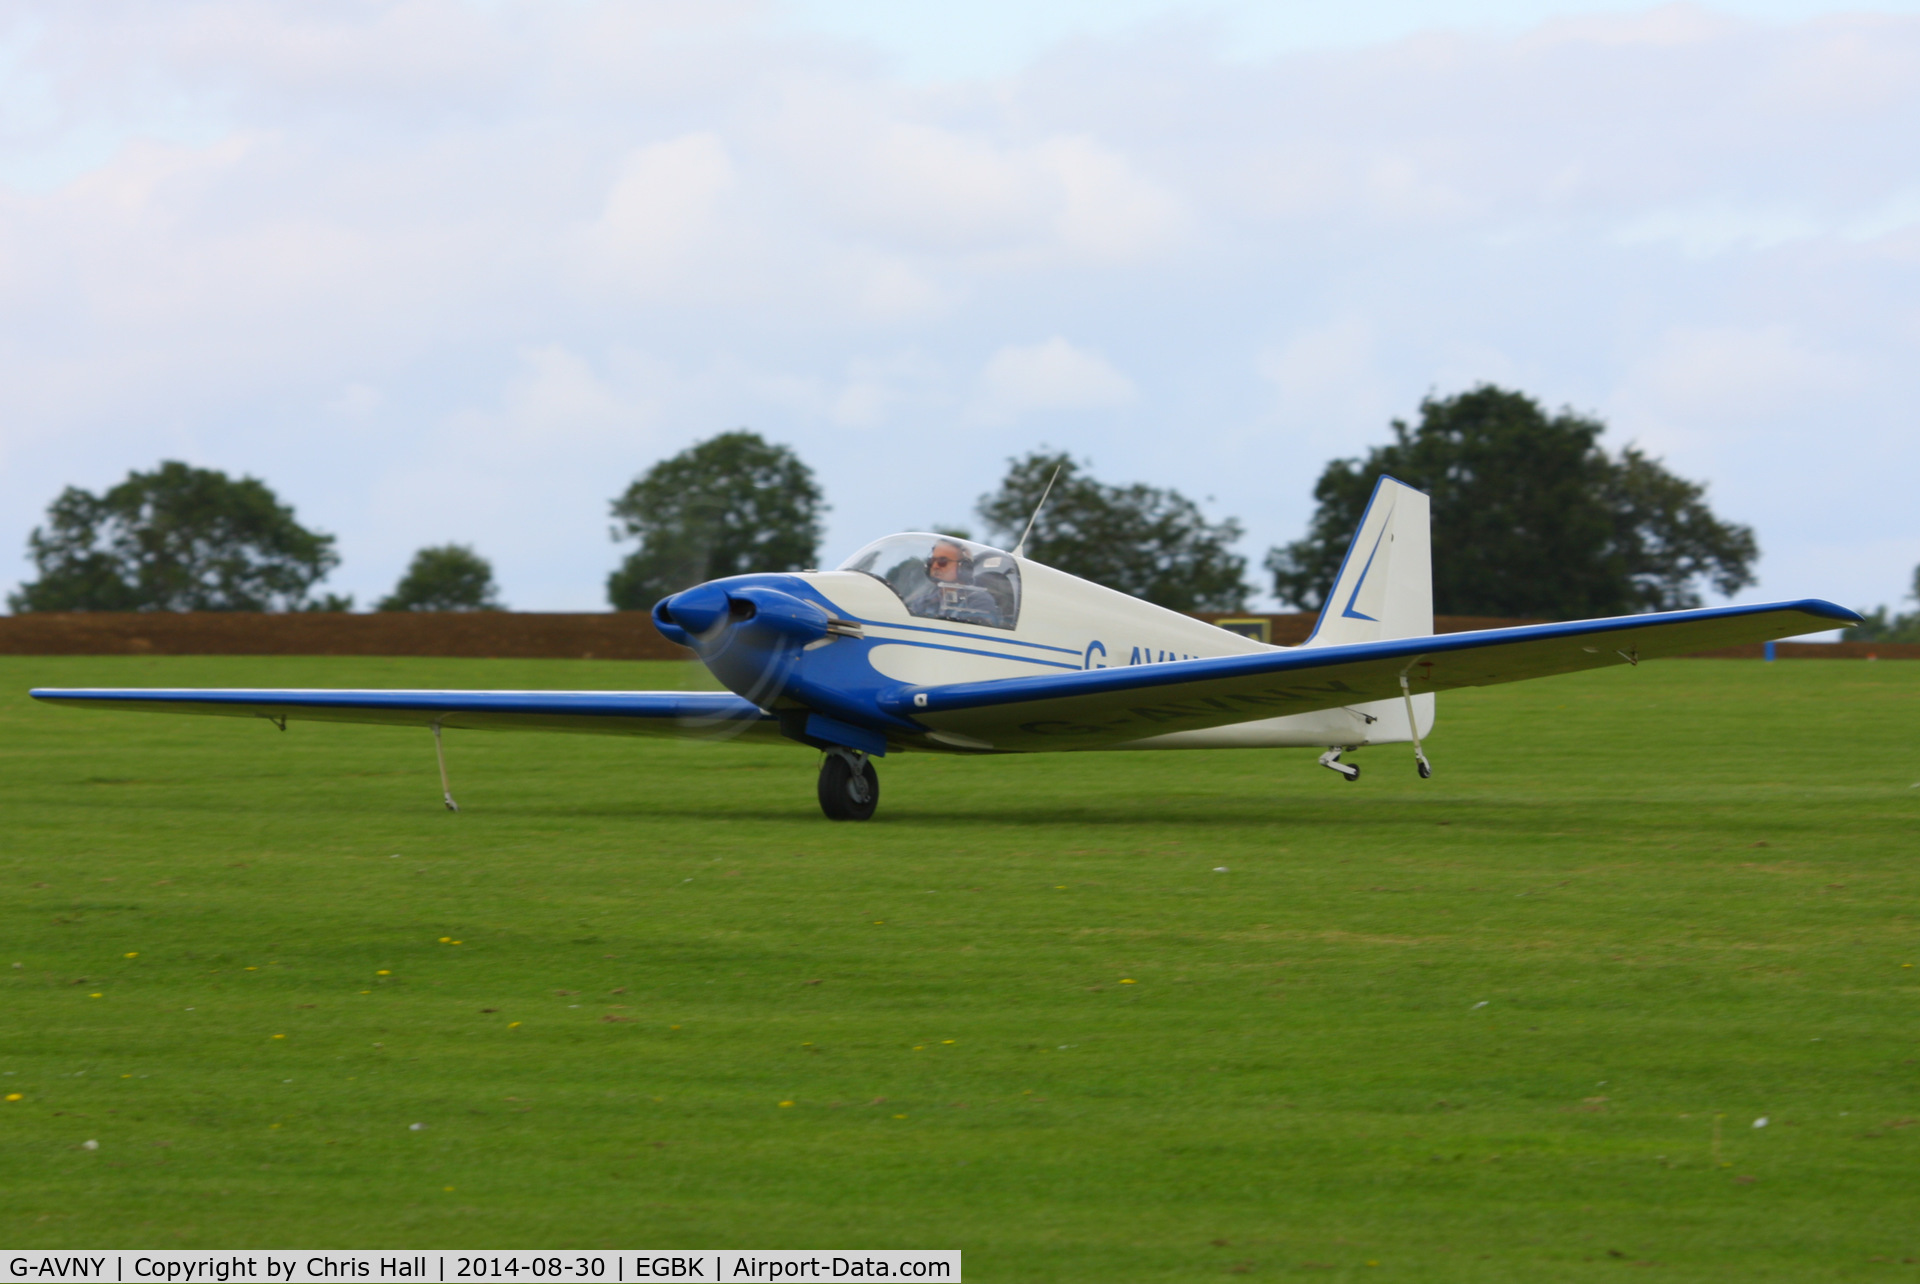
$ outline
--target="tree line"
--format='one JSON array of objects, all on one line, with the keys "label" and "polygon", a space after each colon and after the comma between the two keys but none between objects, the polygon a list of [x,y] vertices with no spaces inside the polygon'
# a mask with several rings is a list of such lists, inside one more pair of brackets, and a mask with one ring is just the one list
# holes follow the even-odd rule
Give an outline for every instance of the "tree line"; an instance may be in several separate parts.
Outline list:
[{"label": "tree line", "polygon": [[[1423,400],[1417,422],[1391,421],[1390,439],[1362,456],[1329,462],[1314,485],[1315,511],[1303,538],[1269,550],[1264,563],[1276,598],[1303,610],[1321,608],[1378,476],[1387,473],[1432,495],[1435,610],[1443,615],[1574,618],[1698,606],[1703,586],[1729,595],[1753,583],[1759,549],[1752,529],[1714,516],[1702,484],[1678,477],[1629,444],[1615,455],[1600,444],[1604,423],[1570,411],[1549,413],[1524,393],[1483,386],[1455,396]],[[350,610],[352,600],[314,591],[339,562],[333,535],[307,529],[263,482],[169,461],[98,494],[71,486],[55,499],[27,544],[39,577],[8,597],[14,612],[182,610],[243,611]],[[791,449],[743,429],[714,436],[652,466],[611,501],[612,537],[633,546],[607,579],[608,601],[618,610],[645,610],[666,594],[723,575],[816,567],[826,500],[814,473]],[[1243,611],[1252,595],[1237,519],[1208,517],[1200,503],[1172,488],[1103,482],[1067,453],[1041,449],[1010,461],[1006,475],[973,509],[989,542],[1011,547],[1032,518],[1025,552],[1037,560],[1173,610]],[[490,564],[469,546],[449,544],[421,549],[378,611],[502,609]],[[1884,607],[1865,627],[1920,632],[1920,614],[1889,617]],[[968,537],[968,531],[935,522],[928,528]]]},{"label": "tree line", "polygon": [[1920,643],[1920,566],[1915,566],[1907,599],[1917,604],[1914,612],[1894,613],[1884,604],[1870,610],[1863,608],[1859,612],[1864,618],[1862,624],[1843,631],[1843,641],[1883,641]]},{"label": "tree line", "polygon": [[[39,576],[9,595],[8,606],[14,613],[76,611],[351,611],[352,598],[311,592],[339,563],[333,535],[307,529],[262,481],[166,460],[151,472],[132,471],[124,481],[99,494],[68,486],[49,506],[45,523],[31,531],[27,549]],[[420,549],[391,594],[374,604],[379,611],[500,609],[491,566],[468,546],[450,544]]]}]

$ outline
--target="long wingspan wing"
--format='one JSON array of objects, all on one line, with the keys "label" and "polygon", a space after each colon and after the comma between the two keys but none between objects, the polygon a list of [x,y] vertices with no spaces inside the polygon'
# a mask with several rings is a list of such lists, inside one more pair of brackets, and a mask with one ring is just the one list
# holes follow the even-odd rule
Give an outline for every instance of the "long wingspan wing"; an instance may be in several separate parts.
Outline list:
[{"label": "long wingspan wing", "polygon": [[941,686],[905,688],[882,699],[889,712],[1005,750],[1099,749],[1145,737],[1400,697],[1403,673],[1414,694],[1513,681],[1805,634],[1859,621],[1859,616],[1827,601],[1807,601],[1716,608],[1380,641]]},{"label": "long wingspan wing", "polygon": [[523,729],[626,735],[779,739],[777,724],[769,714],[732,693],[684,692],[383,690],[135,689],[33,689],[31,696],[50,703],[151,712],[345,722],[474,729]]}]

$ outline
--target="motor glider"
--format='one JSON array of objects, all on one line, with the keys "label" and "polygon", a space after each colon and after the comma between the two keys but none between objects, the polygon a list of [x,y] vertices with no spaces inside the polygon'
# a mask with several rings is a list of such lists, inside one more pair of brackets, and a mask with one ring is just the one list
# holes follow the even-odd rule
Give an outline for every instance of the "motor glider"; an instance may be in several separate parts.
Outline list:
[{"label": "motor glider", "polygon": [[727,690],[715,692],[171,689],[33,689],[35,700],[81,707],[263,718],[408,725],[432,729],[447,809],[455,810],[441,738],[445,728],[672,736],[806,745],[822,754],[817,794],[831,820],[868,820],[879,801],[876,759],[902,752],[997,755],[1071,751],[1308,747],[1320,749],[1319,763],[1353,782],[1361,770],[1342,756],[1366,746],[1408,742],[1420,777],[1433,774],[1421,742],[1432,730],[1439,691],[1503,683],[1796,636],[1860,622],[1857,614],[1822,599],[1720,607],[1434,635],[1428,497],[1405,483],[1381,477],[1310,637],[1297,647],[1272,646],[1076,577],[1023,556],[931,532],[890,535],[862,548],[835,570],[748,574],[711,581],[665,597],[651,611],[655,628],[690,649]]}]

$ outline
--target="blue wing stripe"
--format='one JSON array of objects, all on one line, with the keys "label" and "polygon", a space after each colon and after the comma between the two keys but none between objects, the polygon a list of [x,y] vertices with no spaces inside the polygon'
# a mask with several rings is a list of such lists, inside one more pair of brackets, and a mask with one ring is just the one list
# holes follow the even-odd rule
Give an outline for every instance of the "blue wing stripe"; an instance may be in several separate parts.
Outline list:
[{"label": "blue wing stripe", "polygon": [[695,692],[611,692],[391,690],[92,688],[67,689],[35,688],[29,694],[38,700],[77,703],[212,706],[256,709],[377,712],[399,714],[485,714],[658,719],[771,717],[753,704],[731,693]]}]

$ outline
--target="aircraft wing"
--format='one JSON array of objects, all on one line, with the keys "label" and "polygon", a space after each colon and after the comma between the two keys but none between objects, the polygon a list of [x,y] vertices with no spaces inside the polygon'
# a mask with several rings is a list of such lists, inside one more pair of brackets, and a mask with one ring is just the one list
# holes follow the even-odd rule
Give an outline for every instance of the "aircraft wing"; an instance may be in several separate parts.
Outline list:
[{"label": "aircraft wing", "polygon": [[1704,609],[1316,647],[1008,679],[904,688],[882,698],[884,709],[934,730],[955,733],[1003,750],[1101,749],[1150,736],[1398,698],[1404,673],[1414,694],[1501,683],[1801,635],[1857,622],[1857,614],[1828,602],[1813,600]]},{"label": "aircraft wing", "polygon": [[290,719],[468,729],[516,729],[721,739],[735,737],[780,740],[776,720],[738,695],[720,692],[505,691],[286,689],[40,689],[29,691],[33,698],[51,703],[118,710],[263,718],[279,723]]}]

